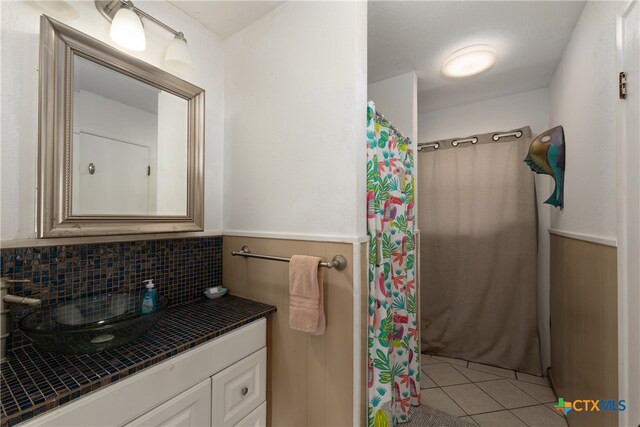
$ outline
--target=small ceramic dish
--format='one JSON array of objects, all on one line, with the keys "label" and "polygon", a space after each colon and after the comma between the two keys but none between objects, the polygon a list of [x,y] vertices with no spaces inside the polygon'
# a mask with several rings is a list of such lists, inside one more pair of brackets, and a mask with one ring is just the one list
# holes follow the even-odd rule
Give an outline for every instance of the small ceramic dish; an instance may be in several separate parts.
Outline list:
[{"label": "small ceramic dish", "polygon": [[228,288],[221,288],[221,290],[217,292],[210,292],[209,289],[208,289],[203,292],[206,297],[210,299],[215,299],[221,297],[227,293],[228,292]]}]

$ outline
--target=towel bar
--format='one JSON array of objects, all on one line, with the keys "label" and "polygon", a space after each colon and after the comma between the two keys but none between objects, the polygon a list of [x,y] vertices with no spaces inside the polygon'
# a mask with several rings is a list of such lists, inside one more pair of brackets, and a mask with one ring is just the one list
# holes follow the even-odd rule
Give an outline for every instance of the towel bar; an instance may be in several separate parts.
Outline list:
[{"label": "towel bar", "polygon": [[[232,256],[241,256],[247,258],[255,258],[278,261],[283,262],[290,262],[290,258],[281,257],[264,255],[255,254],[251,253],[249,248],[245,244],[240,251],[231,251]],[[338,270],[343,270],[347,265],[347,259],[342,255],[335,255],[331,262],[320,262],[319,265],[326,268],[335,268]]]}]

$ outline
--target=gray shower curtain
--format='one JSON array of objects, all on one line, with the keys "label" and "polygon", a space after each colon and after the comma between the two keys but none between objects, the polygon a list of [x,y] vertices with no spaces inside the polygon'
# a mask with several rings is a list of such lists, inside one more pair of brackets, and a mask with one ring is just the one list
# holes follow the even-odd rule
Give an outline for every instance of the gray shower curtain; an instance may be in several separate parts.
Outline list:
[{"label": "gray shower curtain", "polygon": [[523,161],[527,153],[532,133],[527,126],[520,138],[506,137],[495,143],[492,139],[493,133],[477,136],[478,144],[464,143],[453,148],[451,140],[438,141],[441,147],[424,149],[418,154],[419,174],[418,189],[421,275],[420,292],[422,350],[432,354],[454,357],[539,375],[541,371],[537,317],[536,288],[536,263],[537,249],[535,192],[533,175]]}]

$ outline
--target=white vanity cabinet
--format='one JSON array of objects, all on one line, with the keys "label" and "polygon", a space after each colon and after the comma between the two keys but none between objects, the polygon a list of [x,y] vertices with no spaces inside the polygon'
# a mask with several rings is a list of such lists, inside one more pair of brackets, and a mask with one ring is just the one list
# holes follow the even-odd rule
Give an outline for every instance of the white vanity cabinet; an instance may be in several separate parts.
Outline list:
[{"label": "white vanity cabinet", "polygon": [[236,363],[223,371],[211,377],[212,387],[212,425],[230,427],[235,426],[262,403],[266,397],[266,348],[257,352]]},{"label": "white vanity cabinet", "polygon": [[266,425],[266,413],[267,415],[266,406],[266,401],[239,422],[235,427],[262,427]]},{"label": "white vanity cabinet", "polygon": [[211,425],[211,380],[208,379],[197,385],[191,388],[143,415],[132,422],[127,424],[126,427],[140,427],[145,426],[152,427],[189,427],[206,426]]},{"label": "white vanity cabinet", "polygon": [[125,426],[129,427],[148,426],[266,426],[266,319],[261,319],[155,365],[114,384],[20,424],[25,427],[46,426]]}]

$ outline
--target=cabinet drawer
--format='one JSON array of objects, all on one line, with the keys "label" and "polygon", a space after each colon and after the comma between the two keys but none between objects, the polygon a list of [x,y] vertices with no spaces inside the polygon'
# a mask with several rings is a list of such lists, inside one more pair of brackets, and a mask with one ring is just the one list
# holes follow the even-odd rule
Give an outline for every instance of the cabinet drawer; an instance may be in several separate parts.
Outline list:
[{"label": "cabinet drawer", "polygon": [[238,423],[234,427],[266,427],[266,415],[267,411],[266,409],[267,405],[264,401],[260,406],[253,411]]},{"label": "cabinet drawer", "polygon": [[126,427],[152,426],[156,427],[172,427],[176,426],[185,427],[197,427],[210,425],[211,410],[211,380],[208,379],[182,393],[126,425]]},{"label": "cabinet drawer", "polygon": [[266,347],[258,351],[217,374],[212,377],[212,425],[216,427],[221,426],[233,426],[264,402],[266,397]]}]

